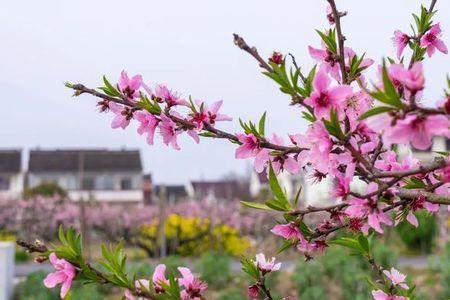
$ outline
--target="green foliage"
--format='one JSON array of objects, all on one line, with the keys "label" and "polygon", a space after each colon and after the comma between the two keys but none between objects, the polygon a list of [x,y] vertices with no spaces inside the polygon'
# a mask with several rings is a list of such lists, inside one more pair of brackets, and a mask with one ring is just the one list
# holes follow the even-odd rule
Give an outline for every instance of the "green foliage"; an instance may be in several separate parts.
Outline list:
[{"label": "green foliage", "polygon": [[341,128],[341,126],[336,112],[333,108],[330,112],[330,120],[327,120],[323,119],[323,123],[327,130],[331,135],[336,137],[338,140],[342,140],[346,137],[345,136]]},{"label": "green foliage", "polygon": [[210,251],[202,255],[200,259],[196,262],[195,267],[195,271],[201,274],[202,279],[209,283],[210,286],[217,289],[223,289],[230,280],[230,269],[231,259],[227,254],[219,252]]},{"label": "green foliage", "polygon": [[244,130],[245,134],[252,134],[256,137],[262,138],[265,134],[265,132],[266,112],[264,112],[264,113],[261,117],[258,123],[257,127],[256,124],[251,121],[247,122],[245,122],[240,119],[239,120],[241,126]]},{"label": "green foliage", "polygon": [[431,259],[430,263],[430,267],[434,273],[438,275],[439,285],[439,295],[438,300],[447,300],[450,294],[450,241],[444,248],[442,254],[436,256]]},{"label": "green foliage", "polygon": [[29,188],[25,189],[24,193],[24,197],[27,198],[31,198],[37,196],[43,196],[47,197],[58,196],[62,198],[66,198],[67,196],[67,192],[61,187],[56,183],[52,182],[44,182],[32,188]]},{"label": "green foliage", "polygon": [[401,98],[397,90],[390,79],[388,73],[386,63],[387,62],[383,61],[382,73],[383,89],[375,87],[375,92],[371,92],[370,94],[372,97],[385,104],[387,104],[395,108],[401,108],[405,105],[401,102]]},{"label": "green foliage", "polygon": [[[15,300],[59,300],[59,288],[49,289],[45,287],[42,283],[47,274],[45,271],[38,271],[27,276],[26,280],[18,285],[15,290],[16,292],[13,298]],[[70,292],[70,299],[73,300],[100,299],[105,299],[106,291],[102,287],[93,285],[82,285],[75,282]]]},{"label": "green foliage", "polygon": [[141,262],[133,264],[131,263],[127,265],[127,272],[130,274],[136,275],[136,278],[148,278],[150,274],[153,274],[154,268],[154,267],[151,263],[147,262]]},{"label": "green foliage", "polygon": [[103,81],[105,86],[98,89],[100,89],[106,94],[113,97],[121,98],[122,95],[121,94],[119,91],[118,87],[114,87],[107,79],[106,76],[103,76]]},{"label": "green foliage", "polygon": [[245,289],[244,289],[240,287],[234,287],[229,289],[223,290],[221,290],[217,296],[217,300],[239,300],[246,299]]},{"label": "green foliage", "polygon": [[[305,262],[302,260],[297,263],[295,271],[292,276],[292,280],[297,288],[298,297],[303,300],[338,299],[336,298],[361,300],[370,299],[370,288],[364,279],[371,273],[370,267],[366,260],[360,256],[349,256],[347,251],[340,247],[330,247],[324,256],[318,257],[311,261]],[[380,251],[379,246],[374,244],[371,250],[376,260],[386,268],[395,265],[396,261],[396,256],[395,252],[383,246]]]},{"label": "green foliage", "polygon": [[401,239],[408,248],[412,250],[420,251],[424,253],[428,253],[431,251],[437,231],[436,217],[434,215],[430,215],[425,212],[414,212],[419,222],[419,227],[417,228],[413,227],[412,225],[405,221],[401,222],[397,227],[397,231]]}]

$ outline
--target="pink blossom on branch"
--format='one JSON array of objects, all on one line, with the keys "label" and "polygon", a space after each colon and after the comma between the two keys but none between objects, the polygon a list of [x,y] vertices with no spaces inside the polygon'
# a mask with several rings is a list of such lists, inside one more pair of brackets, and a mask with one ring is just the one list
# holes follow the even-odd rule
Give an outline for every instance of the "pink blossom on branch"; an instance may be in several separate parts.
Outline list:
[{"label": "pink blossom on branch", "polygon": [[177,137],[180,133],[177,129],[175,122],[172,121],[169,117],[164,114],[161,114],[161,117],[160,132],[163,138],[163,143],[166,145],[171,145],[175,150],[179,150],[181,149],[177,142]]},{"label": "pink blossom on branch", "polygon": [[260,151],[261,150],[260,145],[260,143],[257,137],[256,137],[252,134],[236,134],[236,135],[238,139],[242,144],[236,149],[235,153],[235,157],[240,159],[247,158],[255,157]]},{"label": "pink blossom on branch", "polygon": [[122,71],[119,79],[118,86],[120,90],[127,98],[129,100],[134,102],[136,98],[140,98],[139,90],[143,82],[142,81],[142,77],[141,75],[137,75],[133,76],[130,80],[126,71]]},{"label": "pink blossom on branch", "polygon": [[314,90],[312,94],[305,100],[305,104],[312,106],[314,109],[314,113],[317,118],[323,118],[328,119],[330,115],[330,111],[333,109],[340,111],[344,101],[352,92],[352,88],[347,85],[342,85],[330,88],[330,80],[324,69],[321,68],[316,75],[313,82]]},{"label": "pink blossom on branch", "polygon": [[434,54],[436,49],[445,54],[449,53],[447,47],[444,42],[440,39],[441,33],[440,23],[436,23],[438,24],[433,25],[426,34],[424,34],[420,41],[420,43],[421,47],[425,47],[427,49],[427,53],[430,58],[433,54]]},{"label": "pink blossom on branch", "polygon": [[[421,116],[408,114],[404,119],[398,120],[395,127],[387,127],[383,136],[383,141],[388,145],[400,143],[411,143],[414,148],[421,150],[425,150],[430,147],[434,136],[443,136],[450,137],[450,121],[446,116],[440,115]],[[382,125],[384,126],[389,125],[389,123]]]},{"label": "pink blossom on branch", "polygon": [[281,267],[281,263],[275,263],[275,258],[273,257],[269,259],[266,259],[265,255],[262,253],[260,253],[256,255],[256,259],[254,262],[263,275],[274,271],[278,271]]},{"label": "pink blossom on branch", "polygon": [[194,277],[191,271],[187,268],[183,267],[179,267],[178,269],[182,276],[179,280],[179,284],[185,288],[181,292],[181,298],[184,300],[198,300],[202,299],[202,293],[207,289],[208,285],[204,282]]},{"label": "pink blossom on branch", "polygon": [[407,34],[404,33],[399,30],[396,30],[394,33],[393,42],[397,49],[397,58],[400,59],[402,55],[404,48],[408,45],[410,38]]},{"label": "pink blossom on branch", "polygon": [[391,268],[391,271],[385,270],[383,272],[391,281],[393,285],[396,285],[404,289],[409,289],[405,282],[406,276],[394,268]]},{"label": "pink blossom on branch", "polygon": [[299,240],[304,238],[300,231],[298,226],[294,224],[296,223],[290,222],[292,223],[284,224],[279,224],[274,226],[271,230],[272,233],[276,235],[280,236],[288,240],[292,240],[297,239]]},{"label": "pink blossom on branch", "polygon": [[372,291],[372,295],[374,300],[409,300],[409,298],[403,296],[399,296],[393,295],[388,294],[381,290],[375,290],[377,291]]},{"label": "pink blossom on branch", "polygon": [[109,105],[110,110],[115,114],[115,116],[110,126],[114,129],[121,127],[119,128],[125,129],[130,123],[130,121],[133,117],[133,113],[131,109],[129,107],[125,106],[112,102],[110,102]]},{"label": "pink blossom on branch", "polygon": [[51,253],[49,256],[50,263],[55,267],[56,271],[47,275],[43,282],[47,288],[52,288],[61,283],[60,297],[63,298],[66,296],[70,289],[73,281],[76,275],[76,271],[74,266],[70,263],[64,259],[58,259],[55,253]]},{"label": "pink blossom on branch", "polygon": [[140,124],[137,130],[137,131],[140,135],[145,134],[147,134],[147,142],[150,146],[154,144],[154,137],[155,131],[160,122],[160,120],[158,119],[152,114],[146,111],[139,111],[135,113],[134,112],[134,117]]}]

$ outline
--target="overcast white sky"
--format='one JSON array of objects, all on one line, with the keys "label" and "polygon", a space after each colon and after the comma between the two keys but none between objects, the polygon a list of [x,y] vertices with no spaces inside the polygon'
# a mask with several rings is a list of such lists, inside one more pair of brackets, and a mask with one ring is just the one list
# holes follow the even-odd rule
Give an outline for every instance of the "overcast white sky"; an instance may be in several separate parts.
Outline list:
[{"label": "overcast white sky", "polygon": [[[234,160],[234,146],[224,141],[203,141],[198,146],[188,139],[181,140],[182,151],[175,151],[165,147],[159,140],[152,148],[130,128],[126,131],[110,129],[110,115],[100,115],[96,112],[94,99],[87,96],[71,99],[71,92],[63,86],[63,81],[78,82],[94,87],[99,86],[103,73],[115,81],[122,69],[142,74],[147,83],[164,83],[182,93],[210,101],[224,99],[223,111],[233,116],[256,120],[264,111],[268,110],[268,130],[283,134],[302,131],[305,127],[297,109],[288,106],[289,99],[278,92],[275,85],[259,73],[256,63],[246,54],[236,48],[232,42],[232,33],[238,32],[252,45],[256,45],[263,56],[267,57],[274,49],[295,54],[299,63],[309,68],[312,63],[306,48],[308,44],[320,45],[314,29],[322,29],[328,26],[324,15],[325,1],[298,0],[280,1],[252,0],[231,0],[225,1],[195,0],[187,1],[175,0],[153,1],[84,0],[72,1],[51,0],[33,1],[1,1],[0,8],[1,71],[0,78],[2,115],[0,119],[0,147],[50,148],[59,147],[76,147],[141,148],[145,170],[152,172],[157,182],[180,183],[189,179],[216,178],[233,171],[243,174],[249,163]],[[395,29],[408,30],[412,12],[417,12],[421,1],[405,0],[381,0],[375,1],[337,0],[338,6],[350,12],[343,22],[343,29],[350,45],[358,52],[367,51],[367,55],[378,61],[385,55],[393,55],[391,36]],[[438,54],[426,63],[427,86],[426,97],[434,100],[441,97],[450,62],[450,57]],[[450,0],[439,0],[437,7],[439,11],[437,19],[441,21],[445,39],[450,42]],[[230,131],[238,130],[237,121],[221,126]]]}]

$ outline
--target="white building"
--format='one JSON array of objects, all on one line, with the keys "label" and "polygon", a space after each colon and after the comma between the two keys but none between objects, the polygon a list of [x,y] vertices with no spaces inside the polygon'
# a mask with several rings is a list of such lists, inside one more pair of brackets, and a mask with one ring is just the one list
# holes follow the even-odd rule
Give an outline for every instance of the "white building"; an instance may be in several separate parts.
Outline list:
[{"label": "white building", "polygon": [[23,190],[24,180],[24,175],[22,171],[21,154],[21,150],[14,149],[16,150],[0,150],[0,197],[5,198],[15,198],[20,196]]},{"label": "white building", "polygon": [[56,183],[67,191],[70,199],[77,201],[81,199],[86,200],[117,202],[125,203],[134,202],[139,202],[143,200],[142,179],[142,167],[139,150],[121,150],[117,151],[105,150],[79,149],[77,150],[34,150],[30,151],[27,179],[28,186],[33,187],[45,182],[52,182]]}]

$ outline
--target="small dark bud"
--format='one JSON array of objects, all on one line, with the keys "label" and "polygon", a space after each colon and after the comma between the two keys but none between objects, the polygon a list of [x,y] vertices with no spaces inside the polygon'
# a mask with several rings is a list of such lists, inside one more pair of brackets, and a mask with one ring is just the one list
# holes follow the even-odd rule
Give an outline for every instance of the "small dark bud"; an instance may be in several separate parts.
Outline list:
[{"label": "small dark bud", "polygon": [[279,52],[275,51],[274,51],[272,55],[269,59],[269,61],[273,63],[278,65],[283,63],[283,54]]},{"label": "small dark bud", "polygon": [[39,256],[41,257],[37,257],[33,260],[37,263],[42,263],[46,261],[48,259],[45,257]]}]

